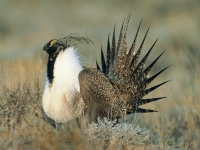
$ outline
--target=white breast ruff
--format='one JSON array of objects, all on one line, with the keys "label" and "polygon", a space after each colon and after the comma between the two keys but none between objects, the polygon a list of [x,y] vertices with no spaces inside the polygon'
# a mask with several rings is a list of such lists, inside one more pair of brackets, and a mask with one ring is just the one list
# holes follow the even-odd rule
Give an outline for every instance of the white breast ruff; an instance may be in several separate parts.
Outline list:
[{"label": "white breast ruff", "polygon": [[[73,106],[74,104],[74,95],[76,92],[80,93],[80,88],[78,79],[78,75],[79,73],[82,69],[82,64],[78,55],[77,54],[76,50],[74,47],[70,47],[65,50],[60,52],[56,59],[54,66],[54,77],[52,85],[50,87],[49,84],[50,84],[47,78],[46,77],[45,89],[42,102],[43,107],[44,111],[47,115],[49,117],[57,122],[66,122],[80,115],[82,110],[80,110],[81,108],[79,110],[75,110]],[[80,101],[81,105],[83,102],[81,98],[76,101]]]}]

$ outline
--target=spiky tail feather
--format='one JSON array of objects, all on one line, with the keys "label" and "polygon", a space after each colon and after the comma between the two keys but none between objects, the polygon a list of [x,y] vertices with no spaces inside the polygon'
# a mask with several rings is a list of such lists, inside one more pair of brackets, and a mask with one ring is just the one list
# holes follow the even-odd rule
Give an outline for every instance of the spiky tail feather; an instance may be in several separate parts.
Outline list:
[{"label": "spiky tail feather", "polygon": [[[162,83],[155,86],[151,88],[147,89],[146,88],[154,79],[169,67],[169,66],[165,68],[156,74],[149,78],[148,77],[150,71],[157,61],[163,54],[164,52],[159,55],[145,70],[144,68],[145,64],[148,57],[151,52],[157,41],[155,41],[149,50],[140,62],[138,64],[138,60],[142,50],[143,45],[147,36],[149,29],[149,27],[147,31],[138,50],[134,56],[136,42],[139,31],[141,25],[141,21],[138,28],[131,47],[129,51],[127,51],[127,47],[126,38],[128,25],[130,18],[130,14],[123,23],[120,32],[119,37],[116,48],[115,31],[115,25],[114,28],[112,42],[112,46],[110,46],[110,41],[108,36],[106,61],[101,47],[101,64],[102,72],[109,78],[113,85],[119,89],[122,97],[127,103],[127,114],[138,112],[140,113],[149,112],[156,112],[155,110],[143,109],[138,107],[145,104],[165,98],[165,97],[146,99],[141,98],[146,95],[162,85],[168,82],[168,81]],[[98,63],[97,64],[97,69],[100,70]]]}]

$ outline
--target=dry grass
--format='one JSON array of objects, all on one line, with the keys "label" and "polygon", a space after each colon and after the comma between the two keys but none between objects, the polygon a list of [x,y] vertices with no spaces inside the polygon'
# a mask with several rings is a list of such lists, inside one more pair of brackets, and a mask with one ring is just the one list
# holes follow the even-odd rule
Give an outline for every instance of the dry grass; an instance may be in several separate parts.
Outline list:
[{"label": "dry grass", "polygon": [[[46,66],[46,54],[42,52],[42,48],[47,41],[62,34],[78,33],[82,36],[87,36],[94,42],[94,46],[80,48],[79,51],[86,66],[94,66],[95,59],[99,57],[100,44],[105,50],[106,35],[113,30],[113,25],[116,23],[118,31],[123,19],[131,11],[132,16],[131,18],[127,37],[129,46],[133,39],[137,27],[142,17],[143,22],[136,47],[138,47],[146,29],[151,25],[150,31],[144,46],[143,55],[151,45],[157,37],[160,37],[157,44],[148,60],[149,63],[164,50],[167,50],[151,72],[153,74],[169,64],[173,65],[155,81],[150,86],[169,79],[173,80],[149,95],[147,97],[166,96],[169,98],[144,106],[144,108],[157,109],[159,113],[145,114],[137,114],[136,117],[139,121],[132,126],[139,125],[145,133],[149,129],[150,143],[147,147],[141,146],[136,149],[200,149],[199,143],[200,139],[200,64],[199,60],[200,56],[200,47],[199,40],[200,30],[199,26],[200,22],[199,15],[200,14],[199,1],[195,0],[193,2],[185,0],[169,1],[163,1],[155,0],[142,2],[137,0],[133,1],[125,0],[105,1],[93,2],[89,1],[81,2],[76,1],[70,2],[63,0],[58,3],[52,0],[46,1],[29,2],[21,0],[20,2],[10,1],[0,1],[0,43],[1,47],[0,52],[0,111],[1,118],[0,123],[0,148],[5,149],[71,149],[78,149],[88,142],[84,137],[86,133],[78,128],[72,130],[76,120],[64,127],[57,124],[57,129],[53,128],[47,121],[43,120],[43,116],[41,110],[41,98],[45,76]],[[103,141],[101,145],[106,145]]]},{"label": "dry grass", "polygon": [[30,85],[18,85],[16,89],[11,90],[4,88],[0,98],[0,138],[1,136],[0,145],[1,149],[92,149],[96,150],[103,149],[131,149],[140,146],[150,145],[149,139],[149,135],[148,131],[143,131],[138,125],[123,123],[115,125],[115,122],[108,121],[107,119],[101,120],[99,119],[97,124],[93,123],[88,127],[84,127],[80,128],[78,121],[74,120],[66,124],[55,124],[53,121],[46,117],[42,110],[41,103],[41,97],[42,93],[38,81],[34,85],[31,89]]},{"label": "dry grass", "polygon": [[[0,131],[1,137],[0,144],[3,149],[25,149],[29,148],[36,149],[80,149],[84,147],[86,149],[98,149],[107,145],[107,149],[111,149],[118,144],[121,139],[113,140],[113,134],[107,137],[108,127],[98,131],[102,131],[101,136],[91,130],[88,134],[88,129],[80,129],[75,120],[65,126],[57,125],[55,129],[45,118],[41,110],[41,98],[43,90],[45,71],[46,67],[41,62],[39,57],[35,60],[31,60],[22,62],[17,60],[14,64],[10,62],[5,62],[1,63],[1,68],[2,72],[1,77],[1,81],[2,85],[0,95],[0,113],[1,117],[0,126]],[[183,82],[178,83],[174,81],[156,91],[150,95],[158,96],[169,95],[168,99],[143,106],[150,108],[159,110],[159,113],[143,114],[136,114],[136,118],[137,122],[134,121],[133,127],[139,125],[144,133],[148,130],[149,132],[149,137],[148,142],[144,144],[149,146],[140,146],[136,144],[138,149],[188,149],[199,149],[200,131],[200,111],[199,98],[195,92],[197,89],[192,87],[194,83],[200,83],[199,75],[192,76],[194,81],[185,85]],[[157,82],[163,81],[163,78],[158,78]],[[177,94],[177,90],[182,90],[182,92]],[[128,138],[130,132],[126,132]],[[91,140],[91,134],[95,137]],[[105,136],[109,139],[105,142]],[[98,139],[98,147],[96,140],[93,139]],[[167,72],[172,72],[173,68]],[[175,89],[177,85],[180,89]],[[110,128],[110,132],[114,129]],[[199,70],[199,69],[196,65],[196,69]],[[123,143],[122,138],[120,143]],[[189,86],[186,89],[185,86]],[[178,79],[177,76],[174,77]]]}]

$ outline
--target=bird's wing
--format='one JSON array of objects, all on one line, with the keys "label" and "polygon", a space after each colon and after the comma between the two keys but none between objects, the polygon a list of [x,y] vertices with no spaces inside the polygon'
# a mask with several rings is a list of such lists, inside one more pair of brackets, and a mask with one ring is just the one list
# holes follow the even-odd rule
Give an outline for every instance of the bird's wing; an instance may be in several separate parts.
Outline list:
[{"label": "bird's wing", "polygon": [[97,116],[94,114],[98,114],[100,116],[106,116],[111,118],[115,118],[116,116],[120,115],[121,108],[123,108],[122,103],[122,101],[120,101],[119,91],[116,90],[110,82],[108,78],[101,72],[98,70],[94,68],[84,68],[79,74],[80,93],[90,112],[90,116],[95,117]]}]

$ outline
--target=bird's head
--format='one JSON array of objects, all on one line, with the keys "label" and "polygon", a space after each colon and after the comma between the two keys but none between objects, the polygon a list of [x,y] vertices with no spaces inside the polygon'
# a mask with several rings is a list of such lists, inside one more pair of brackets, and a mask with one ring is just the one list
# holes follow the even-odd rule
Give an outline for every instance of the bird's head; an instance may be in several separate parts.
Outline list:
[{"label": "bird's head", "polygon": [[46,44],[45,45],[43,48],[43,50],[45,50],[51,57],[55,57],[60,51],[65,49],[67,47],[63,42],[59,40],[54,39],[52,40],[51,40]]},{"label": "bird's head", "polygon": [[75,34],[71,34],[65,37],[62,37],[58,39],[53,39],[48,42],[43,48],[43,50],[45,50],[50,56],[52,58],[56,56],[57,56],[57,53],[58,55],[60,51],[64,50],[69,47],[75,47],[80,44],[90,45],[88,44],[92,43],[93,45],[93,43],[89,38],[85,37],[80,37],[79,35]]}]

